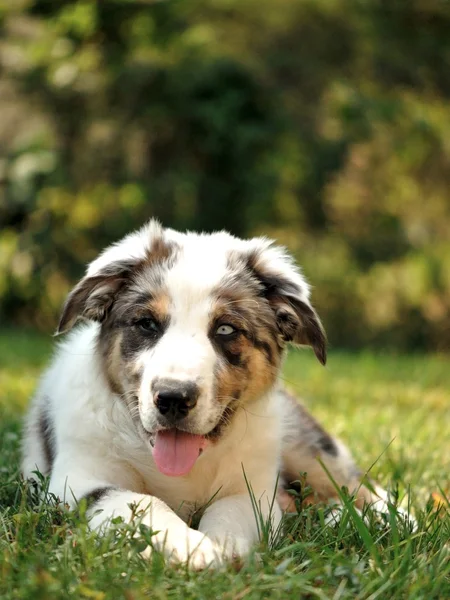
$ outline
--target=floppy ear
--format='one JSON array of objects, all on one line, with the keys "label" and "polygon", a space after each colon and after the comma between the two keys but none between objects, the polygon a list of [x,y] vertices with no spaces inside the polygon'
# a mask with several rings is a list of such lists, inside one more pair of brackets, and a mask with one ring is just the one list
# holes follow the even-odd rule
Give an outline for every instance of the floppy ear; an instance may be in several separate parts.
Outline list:
[{"label": "floppy ear", "polygon": [[78,319],[82,318],[102,322],[107,315],[119,292],[128,282],[132,273],[141,264],[149,265],[169,259],[173,252],[175,245],[167,242],[164,238],[164,231],[161,225],[152,218],[146,225],[107,248],[89,265],[86,276],[81,280],[69,295],[64,306],[56,334],[64,333],[72,328]]},{"label": "floppy ear", "polygon": [[261,293],[266,297],[274,312],[282,342],[291,342],[298,345],[307,345],[312,347],[317,358],[324,366],[326,362],[327,346],[326,334],[320,320],[309,300],[309,287],[292,258],[283,248],[274,245],[263,237],[254,240],[255,246],[248,255],[248,266],[261,285]]},{"label": "floppy ear", "polygon": [[56,334],[64,333],[70,330],[80,318],[101,322],[105,319],[120,289],[124,286],[128,279],[132,268],[137,263],[125,260],[113,263],[102,269],[94,275],[84,277],[76,286],[68,296],[63,308]]}]

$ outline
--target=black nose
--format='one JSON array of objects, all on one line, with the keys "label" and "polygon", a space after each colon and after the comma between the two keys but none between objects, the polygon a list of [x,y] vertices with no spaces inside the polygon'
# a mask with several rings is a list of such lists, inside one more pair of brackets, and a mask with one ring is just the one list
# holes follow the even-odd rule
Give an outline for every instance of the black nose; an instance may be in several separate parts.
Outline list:
[{"label": "black nose", "polygon": [[188,415],[189,411],[193,409],[197,403],[199,392],[198,386],[192,382],[182,382],[175,380],[160,380],[153,386],[154,394],[154,400],[160,414],[164,416],[167,421],[171,423],[175,423]]}]

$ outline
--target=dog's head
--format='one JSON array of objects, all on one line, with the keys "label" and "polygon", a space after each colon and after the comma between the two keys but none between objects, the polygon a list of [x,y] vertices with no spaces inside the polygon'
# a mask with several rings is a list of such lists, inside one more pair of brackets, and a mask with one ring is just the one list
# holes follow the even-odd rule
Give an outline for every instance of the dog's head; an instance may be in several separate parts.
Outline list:
[{"label": "dog's head", "polygon": [[64,307],[58,330],[59,334],[68,330],[81,318],[100,322],[98,348],[109,385],[127,404],[141,434],[154,444],[154,458],[163,473],[175,475],[187,472],[205,445],[221,438],[238,407],[249,403],[267,393],[275,383],[287,342],[310,345],[321,363],[326,361],[326,338],[319,319],[310,303],[308,286],[286,251],[262,237],[244,241],[223,232],[208,234],[181,233],[164,228],[152,220],[148,225],[109,248],[90,264],[86,275],[70,294]]}]

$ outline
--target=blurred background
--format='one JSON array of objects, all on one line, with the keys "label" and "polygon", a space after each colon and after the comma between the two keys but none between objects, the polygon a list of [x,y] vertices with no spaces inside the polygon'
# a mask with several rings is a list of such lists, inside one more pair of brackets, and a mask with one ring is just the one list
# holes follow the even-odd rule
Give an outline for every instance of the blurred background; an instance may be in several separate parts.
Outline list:
[{"label": "blurred background", "polygon": [[0,323],[53,331],[64,295],[101,248],[154,215],[170,227],[211,230],[224,228],[239,236],[262,234],[274,237],[289,247],[314,285],[313,298],[334,346],[449,351],[450,343],[450,4],[444,0],[90,0],[78,1],[16,0],[0,4]]}]

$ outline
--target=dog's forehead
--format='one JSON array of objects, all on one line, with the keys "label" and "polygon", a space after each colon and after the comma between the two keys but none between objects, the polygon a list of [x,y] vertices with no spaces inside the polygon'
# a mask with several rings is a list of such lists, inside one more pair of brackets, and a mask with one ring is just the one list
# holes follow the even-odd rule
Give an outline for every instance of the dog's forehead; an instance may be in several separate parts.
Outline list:
[{"label": "dog's forehead", "polygon": [[[155,298],[164,298],[162,302],[170,312],[172,321],[196,319],[195,315],[205,317],[217,306],[217,301],[231,279],[236,280],[245,265],[243,258],[248,250],[248,241],[236,238],[224,232],[209,234],[181,233],[166,229],[163,236],[159,237],[156,243],[142,237],[140,241],[144,241],[147,250],[141,253],[144,258],[137,262],[129,291],[142,299],[142,294]],[[132,246],[134,256],[138,255],[141,244]],[[124,244],[121,250],[130,250]]]},{"label": "dog's forehead", "polygon": [[211,301],[213,292],[217,291],[223,285],[227,277],[234,269],[231,257],[236,255],[245,248],[245,242],[226,234],[219,233],[206,235],[185,234],[184,237],[178,236],[176,241],[178,247],[173,261],[170,267],[166,272],[164,278],[164,284],[175,304],[185,302],[206,304]]}]

